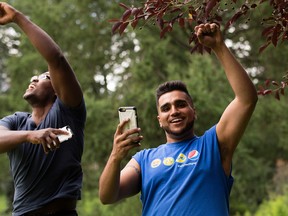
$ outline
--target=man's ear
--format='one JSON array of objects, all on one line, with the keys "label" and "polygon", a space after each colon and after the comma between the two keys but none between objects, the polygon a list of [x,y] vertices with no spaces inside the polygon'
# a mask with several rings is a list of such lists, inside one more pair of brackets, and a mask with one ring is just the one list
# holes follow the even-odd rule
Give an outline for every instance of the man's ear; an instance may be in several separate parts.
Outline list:
[{"label": "man's ear", "polygon": [[159,125],[162,129],[162,124],[161,124],[159,116],[157,116],[158,121],[159,123]]}]

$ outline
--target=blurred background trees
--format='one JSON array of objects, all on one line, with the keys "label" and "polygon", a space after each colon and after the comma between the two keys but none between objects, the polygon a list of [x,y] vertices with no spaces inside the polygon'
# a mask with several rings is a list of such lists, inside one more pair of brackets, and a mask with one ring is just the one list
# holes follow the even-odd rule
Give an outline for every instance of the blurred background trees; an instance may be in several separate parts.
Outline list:
[{"label": "blurred background trees", "polygon": [[[194,53],[190,54],[191,48],[186,32],[179,25],[160,39],[160,30],[152,23],[146,26],[139,23],[134,30],[128,25],[121,35],[112,33],[112,24],[108,20],[121,17],[123,13],[118,1],[93,0],[46,0],[40,1],[24,0],[9,0],[8,2],[28,16],[45,30],[55,39],[67,56],[77,75],[84,91],[87,107],[87,120],[85,132],[85,147],[83,159],[84,179],[83,197],[78,206],[80,216],[141,215],[141,204],[138,196],[124,200],[115,205],[103,206],[98,199],[98,179],[112,148],[113,137],[118,121],[117,107],[125,105],[133,105],[138,107],[139,121],[144,138],[141,148],[155,147],[164,142],[165,137],[157,122],[154,92],[159,84],[168,80],[180,79],[186,82],[194,99],[198,115],[195,130],[198,135],[217,122],[222,112],[233,96],[222,69],[214,55]],[[281,215],[279,214],[268,214],[264,206],[271,206],[274,212],[281,211],[287,212],[287,173],[288,150],[287,139],[288,128],[287,123],[288,115],[287,110],[288,102],[285,96],[278,100],[270,95],[264,97],[260,95],[257,107],[244,136],[235,153],[233,164],[233,174],[235,181],[231,194],[231,215]],[[0,118],[19,110],[30,111],[22,96],[29,83],[30,77],[47,69],[45,63],[16,25],[0,26],[0,49],[1,53],[0,66]],[[260,35],[264,28],[260,21],[265,13],[261,10],[250,14],[249,19],[237,20],[225,31],[226,42],[246,69],[257,87],[268,79],[281,80],[287,68],[287,40],[275,47],[270,45],[259,55],[259,49],[268,39]],[[10,215],[11,194],[13,187],[9,171],[9,162],[6,154],[1,154],[0,159],[0,214],[4,216],[6,212]],[[222,17],[223,24],[229,21],[233,15],[233,11]],[[122,0],[126,5],[137,4],[133,1]],[[268,2],[264,11],[271,11]]]}]

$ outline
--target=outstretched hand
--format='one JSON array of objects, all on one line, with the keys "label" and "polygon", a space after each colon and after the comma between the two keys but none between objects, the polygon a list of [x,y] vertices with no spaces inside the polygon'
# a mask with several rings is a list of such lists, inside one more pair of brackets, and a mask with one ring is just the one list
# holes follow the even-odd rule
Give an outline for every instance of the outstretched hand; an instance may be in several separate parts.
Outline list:
[{"label": "outstretched hand", "polygon": [[17,10],[12,7],[8,4],[4,2],[0,2],[0,25],[4,25],[8,23],[13,22],[13,20],[17,11]]},{"label": "outstretched hand", "polygon": [[215,23],[207,23],[205,24],[201,24],[197,26],[194,28],[196,36],[201,44],[214,50],[214,49],[222,43],[224,43],[223,40],[219,25]]}]

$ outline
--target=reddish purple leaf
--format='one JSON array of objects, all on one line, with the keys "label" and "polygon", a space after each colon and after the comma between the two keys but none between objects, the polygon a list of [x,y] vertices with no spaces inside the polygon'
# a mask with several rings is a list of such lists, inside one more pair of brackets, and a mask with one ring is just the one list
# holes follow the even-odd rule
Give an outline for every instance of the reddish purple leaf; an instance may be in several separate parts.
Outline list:
[{"label": "reddish purple leaf", "polygon": [[198,49],[199,44],[197,44],[190,49],[190,53],[193,53],[197,51]]},{"label": "reddish purple leaf", "polygon": [[209,0],[205,8],[205,15],[208,17],[211,12],[217,4],[218,1],[216,0]]},{"label": "reddish purple leaf", "polygon": [[127,10],[128,9],[130,8],[123,3],[119,3],[120,6]]},{"label": "reddish purple leaf", "polygon": [[259,49],[259,53],[261,53],[266,49],[268,45],[270,45],[271,42],[269,40],[266,44],[262,45]]},{"label": "reddish purple leaf", "polygon": [[265,28],[262,32],[262,36],[267,36],[273,32],[274,26],[272,26]]},{"label": "reddish purple leaf", "polygon": [[280,96],[279,91],[275,91],[275,98],[278,100],[280,100]]},{"label": "reddish purple leaf", "polygon": [[265,90],[263,91],[263,95],[271,94],[272,92],[272,90],[270,89]]},{"label": "reddish purple leaf", "polygon": [[278,31],[278,27],[277,29],[278,24],[275,29],[274,27],[274,29],[271,40],[273,45],[276,47],[277,45],[279,32]]},{"label": "reddish purple leaf", "polygon": [[156,22],[158,26],[161,30],[164,28],[164,19],[163,21],[162,17],[158,17],[156,20]]},{"label": "reddish purple leaf", "polygon": [[244,12],[240,11],[235,14],[234,15],[230,20],[226,23],[225,28],[226,29],[231,25],[243,15],[243,13]]},{"label": "reddish purple leaf", "polygon": [[166,33],[172,31],[172,27],[169,25],[168,25],[161,31],[160,36],[160,38],[163,38]]},{"label": "reddish purple leaf", "polygon": [[125,22],[121,24],[119,28],[119,34],[122,35],[122,34],[126,28],[128,26],[129,22]]},{"label": "reddish purple leaf", "polygon": [[[288,39],[288,31],[287,31],[283,33],[282,38],[282,43],[283,41]],[[286,29],[288,27],[287,25]]]},{"label": "reddish purple leaf", "polygon": [[274,81],[272,81],[272,84],[275,86],[279,86],[278,82]]},{"label": "reddish purple leaf", "polygon": [[196,34],[191,34],[191,36],[189,38],[189,44],[190,44],[195,41],[195,45],[196,43],[197,45],[198,41]]},{"label": "reddish purple leaf", "polygon": [[185,27],[185,19],[181,17],[182,18],[178,18],[178,22],[180,27],[183,28]]},{"label": "reddish purple leaf", "polygon": [[203,45],[204,50],[208,53],[211,54],[212,50],[211,48],[204,46]]},{"label": "reddish purple leaf", "polygon": [[136,27],[138,23],[138,19],[134,19],[131,23],[132,28],[135,29],[135,27]]},{"label": "reddish purple leaf", "polygon": [[133,8],[131,12],[132,15],[137,16],[139,13],[140,12],[142,11],[138,8]]},{"label": "reddish purple leaf", "polygon": [[198,50],[199,53],[203,55],[203,45],[199,43]]},{"label": "reddish purple leaf", "polygon": [[108,22],[118,22],[120,20],[118,19],[114,19],[116,18],[112,19],[109,19]]},{"label": "reddish purple leaf", "polygon": [[121,19],[123,22],[127,21],[127,20],[130,16],[132,12],[132,10],[131,9],[127,9],[123,14],[121,18]]},{"label": "reddish purple leaf", "polygon": [[114,34],[119,28],[122,24],[124,22],[121,21],[119,21],[115,23],[114,24],[112,27],[112,34]]}]

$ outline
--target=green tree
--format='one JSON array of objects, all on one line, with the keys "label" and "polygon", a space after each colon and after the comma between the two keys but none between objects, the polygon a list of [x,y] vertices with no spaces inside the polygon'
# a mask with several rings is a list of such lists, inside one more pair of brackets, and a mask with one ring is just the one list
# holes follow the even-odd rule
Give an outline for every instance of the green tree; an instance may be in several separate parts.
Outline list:
[{"label": "green tree", "polygon": [[287,193],[286,195],[276,196],[276,197],[266,201],[261,204],[259,208],[255,214],[255,216],[286,216],[288,213],[288,207],[287,202],[288,204],[288,198]]}]

